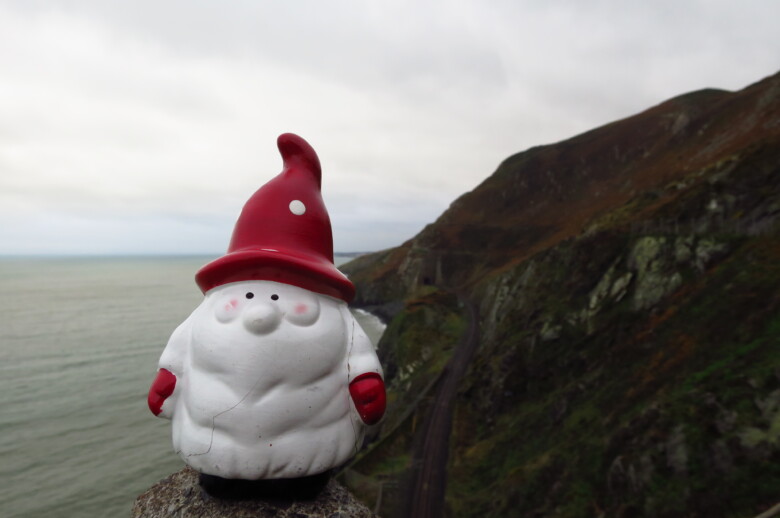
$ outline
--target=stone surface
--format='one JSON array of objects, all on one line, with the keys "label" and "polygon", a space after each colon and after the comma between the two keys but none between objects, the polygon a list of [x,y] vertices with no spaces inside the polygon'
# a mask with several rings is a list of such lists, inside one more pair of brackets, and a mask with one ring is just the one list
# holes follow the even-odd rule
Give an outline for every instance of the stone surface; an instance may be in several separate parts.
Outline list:
[{"label": "stone surface", "polygon": [[256,517],[293,518],[374,518],[375,516],[366,506],[359,502],[342,486],[332,478],[315,500],[298,501],[266,499],[262,500],[226,500],[214,498],[203,491],[198,483],[198,473],[191,468],[187,467],[157,483],[136,499],[132,513],[132,518],[196,518],[200,517],[219,518],[243,518]]}]

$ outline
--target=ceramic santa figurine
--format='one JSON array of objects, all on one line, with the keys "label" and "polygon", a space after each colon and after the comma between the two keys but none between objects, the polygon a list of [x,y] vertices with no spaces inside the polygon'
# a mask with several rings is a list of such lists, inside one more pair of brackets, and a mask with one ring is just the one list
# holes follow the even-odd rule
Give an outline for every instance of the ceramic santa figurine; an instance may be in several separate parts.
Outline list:
[{"label": "ceramic santa figurine", "polygon": [[199,270],[194,279],[205,295],[203,302],[173,333],[159,361],[159,371],[149,393],[148,404],[154,415],[171,419],[174,449],[188,465],[200,472],[225,479],[292,479],[320,474],[345,463],[360,448],[364,427],[378,422],[385,411],[385,390],[380,366],[372,344],[346,306],[354,295],[354,285],[334,266],[331,226],[321,195],[321,170],[317,155],[305,140],[293,134],[282,134],[277,141],[284,163],[283,171],[251,196],[237,221],[227,253]]}]

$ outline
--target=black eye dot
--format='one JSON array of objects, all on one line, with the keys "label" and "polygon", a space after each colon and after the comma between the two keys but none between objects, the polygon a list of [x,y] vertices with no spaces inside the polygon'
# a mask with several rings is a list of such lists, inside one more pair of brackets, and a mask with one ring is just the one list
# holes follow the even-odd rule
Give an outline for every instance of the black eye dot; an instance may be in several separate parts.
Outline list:
[{"label": "black eye dot", "polygon": [[246,293],[246,298],[248,299],[252,299],[254,296],[255,295],[251,292],[247,292],[249,293]]},{"label": "black eye dot", "polygon": [[273,294],[271,297],[271,299],[275,301],[279,299],[279,296],[277,294]]}]

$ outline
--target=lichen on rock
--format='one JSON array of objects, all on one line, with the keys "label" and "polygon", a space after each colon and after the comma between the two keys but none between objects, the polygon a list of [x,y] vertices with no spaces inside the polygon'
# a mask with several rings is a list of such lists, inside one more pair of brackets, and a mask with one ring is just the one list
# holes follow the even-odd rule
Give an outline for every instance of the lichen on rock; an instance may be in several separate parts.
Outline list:
[{"label": "lichen on rock", "polygon": [[667,250],[670,246],[665,237],[645,236],[638,240],[633,247],[629,261],[630,266],[636,271],[636,281],[633,302],[633,306],[636,311],[651,308],[667,295],[679,287],[682,283],[682,275],[674,269],[674,265]]}]

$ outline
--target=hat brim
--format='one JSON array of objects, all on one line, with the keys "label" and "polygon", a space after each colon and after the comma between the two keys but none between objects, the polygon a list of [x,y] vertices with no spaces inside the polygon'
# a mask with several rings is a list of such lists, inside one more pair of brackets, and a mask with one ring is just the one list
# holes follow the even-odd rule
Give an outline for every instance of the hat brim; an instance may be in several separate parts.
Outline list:
[{"label": "hat brim", "polygon": [[196,283],[204,293],[218,286],[234,282],[257,280],[273,281],[297,286],[312,291],[340,299],[348,303],[354,298],[355,288],[351,281],[334,266],[332,262],[325,258],[301,256],[285,251],[270,249],[245,249],[229,253],[203,266],[195,275]]}]

